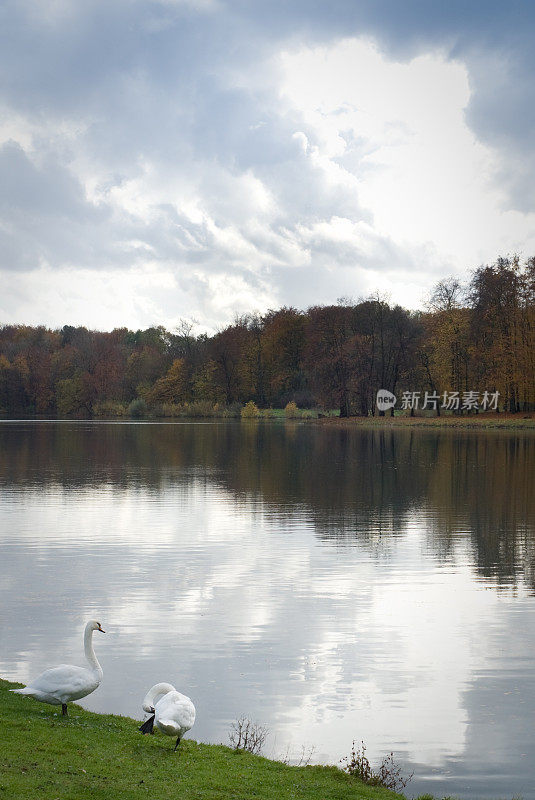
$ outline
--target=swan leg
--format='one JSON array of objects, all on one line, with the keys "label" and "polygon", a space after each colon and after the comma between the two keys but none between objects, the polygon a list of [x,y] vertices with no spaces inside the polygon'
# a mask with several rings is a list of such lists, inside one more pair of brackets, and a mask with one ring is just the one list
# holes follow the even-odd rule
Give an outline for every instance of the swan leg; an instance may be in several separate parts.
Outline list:
[{"label": "swan leg", "polygon": [[175,752],[177,748],[180,743],[181,739],[182,738],[178,737],[175,745],[174,752]]},{"label": "swan leg", "polygon": [[142,734],[153,734],[153,728],[155,716],[154,714],[142,724],[138,729]]},{"label": "swan leg", "polygon": [[67,708],[67,704],[63,703],[62,704],[62,716],[68,716]]}]

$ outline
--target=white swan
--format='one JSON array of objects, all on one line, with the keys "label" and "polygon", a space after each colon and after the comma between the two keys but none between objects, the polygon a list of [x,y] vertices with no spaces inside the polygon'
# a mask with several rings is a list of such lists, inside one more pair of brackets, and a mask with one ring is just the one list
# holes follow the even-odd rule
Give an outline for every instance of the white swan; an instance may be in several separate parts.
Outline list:
[{"label": "white swan", "polygon": [[[196,713],[195,707],[190,698],[175,690],[175,687],[168,683],[158,683],[149,690],[144,699],[142,705],[144,710],[153,715],[138,729],[144,734],[148,733],[152,734],[154,724],[163,733],[177,738],[174,750],[176,751],[183,735],[192,728],[195,721]],[[162,699],[157,700],[158,696]]]},{"label": "white swan", "polygon": [[103,676],[103,672],[97,659],[93,648],[92,639],[93,631],[97,630],[105,634],[99,622],[90,619],[85,628],[84,637],[84,649],[89,668],[63,664],[45,671],[24,688],[11,690],[12,692],[30,696],[37,700],[54,705],[62,705],[62,714],[67,716],[67,702],[82,698],[96,690],[100,684]]}]

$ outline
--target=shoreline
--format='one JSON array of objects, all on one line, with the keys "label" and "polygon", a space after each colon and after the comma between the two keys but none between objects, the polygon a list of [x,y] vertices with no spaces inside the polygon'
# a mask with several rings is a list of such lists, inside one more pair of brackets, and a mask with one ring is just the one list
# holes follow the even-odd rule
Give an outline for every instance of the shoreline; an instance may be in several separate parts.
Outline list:
[{"label": "shoreline", "polygon": [[321,425],[339,427],[368,427],[378,429],[405,428],[437,428],[483,430],[535,430],[535,413],[516,414],[491,412],[492,413],[467,416],[415,417],[405,416],[385,417],[328,417],[311,420]]},{"label": "shoreline", "polygon": [[139,720],[116,715],[91,712],[75,704],[69,704],[69,717],[62,717],[55,707],[8,692],[22,684],[0,679],[0,722],[3,732],[0,795],[19,800],[42,797],[52,800],[71,800],[76,797],[89,800],[135,800],[151,796],[160,800],[273,800],[406,800],[404,796],[384,788],[365,784],[335,766],[294,766],[223,745],[201,743],[192,738],[184,738],[175,754],[172,740],[158,732],[153,736],[143,736],[138,732]]},{"label": "shoreline", "polygon": [[535,430],[535,411],[514,413],[493,411],[457,416],[452,414],[437,416],[416,416],[412,417],[407,414],[398,414],[392,418],[388,413],[384,417],[376,416],[354,416],[346,417],[334,416],[332,412],[324,414],[311,413],[309,409],[298,409],[291,414],[285,414],[283,409],[270,409],[258,409],[258,415],[250,416],[235,414],[220,413],[166,415],[149,414],[145,416],[115,415],[104,416],[96,415],[84,417],[54,417],[31,414],[27,416],[7,417],[0,415],[0,422],[57,422],[80,423],[96,422],[101,423],[183,423],[204,421],[261,422],[298,422],[336,428],[353,428],[357,427],[377,429],[406,428],[437,428],[477,430],[505,430],[526,431]]},{"label": "shoreline", "polygon": [[462,416],[451,416],[432,417],[416,416],[374,417],[352,416],[348,417],[330,416],[315,417],[298,414],[286,417],[283,413],[263,413],[254,418],[235,417],[213,414],[201,416],[165,416],[153,415],[142,417],[119,416],[67,417],[22,416],[9,418],[0,416],[0,423],[40,422],[53,423],[124,423],[128,424],[147,423],[172,424],[205,421],[225,421],[251,423],[267,422],[284,423],[304,423],[327,427],[346,428],[362,427],[376,430],[398,428],[431,428],[446,429],[535,431],[535,412],[513,414],[504,412]]}]

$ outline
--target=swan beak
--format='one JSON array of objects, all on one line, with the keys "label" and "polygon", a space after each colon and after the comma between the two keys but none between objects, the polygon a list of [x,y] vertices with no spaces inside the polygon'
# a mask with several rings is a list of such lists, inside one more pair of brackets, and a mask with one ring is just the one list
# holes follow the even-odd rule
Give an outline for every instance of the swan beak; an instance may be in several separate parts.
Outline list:
[{"label": "swan beak", "polygon": [[106,631],[99,626],[98,631],[103,632],[101,633],[106,633]]}]

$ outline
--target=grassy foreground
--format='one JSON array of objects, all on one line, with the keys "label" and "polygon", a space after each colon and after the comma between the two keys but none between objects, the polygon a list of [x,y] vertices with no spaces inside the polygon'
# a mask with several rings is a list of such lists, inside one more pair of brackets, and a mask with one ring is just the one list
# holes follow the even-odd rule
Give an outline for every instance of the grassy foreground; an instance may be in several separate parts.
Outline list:
[{"label": "grassy foreground", "polygon": [[124,717],[91,713],[75,705],[69,705],[69,719],[63,718],[56,708],[7,692],[21,685],[0,680],[0,798],[52,800],[132,800],[151,797],[161,800],[172,798],[183,800],[297,800],[301,798],[309,800],[394,800],[401,796],[387,790],[367,786],[334,767],[309,766],[294,767],[219,745],[200,744],[191,739],[182,740],[179,751],[173,753],[174,740],[157,733],[153,736],[142,736],[137,730],[140,722]]}]

